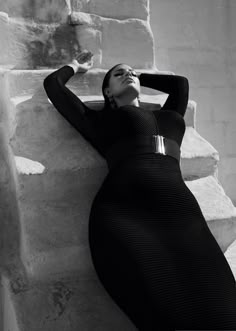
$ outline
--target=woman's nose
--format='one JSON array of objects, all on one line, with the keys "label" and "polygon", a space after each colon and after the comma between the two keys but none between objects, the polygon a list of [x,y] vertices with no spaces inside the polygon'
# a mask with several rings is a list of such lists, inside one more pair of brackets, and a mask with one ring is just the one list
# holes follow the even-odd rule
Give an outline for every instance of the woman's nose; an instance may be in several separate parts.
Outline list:
[{"label": "woman's nose", "polygon": [[128,76],[128,75],[131,76],[132,74],[130,70],[127,70],[125,75]]}]

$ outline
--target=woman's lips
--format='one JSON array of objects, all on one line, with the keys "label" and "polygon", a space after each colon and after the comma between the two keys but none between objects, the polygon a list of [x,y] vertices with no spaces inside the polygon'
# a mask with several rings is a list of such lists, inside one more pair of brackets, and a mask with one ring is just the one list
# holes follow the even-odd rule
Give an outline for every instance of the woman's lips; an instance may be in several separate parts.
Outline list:
[{"label": "woman's lips", "polygon": [[134,80],[130,77],[128,78],[126,78],[123,83],[130,82],[134,82]]}]

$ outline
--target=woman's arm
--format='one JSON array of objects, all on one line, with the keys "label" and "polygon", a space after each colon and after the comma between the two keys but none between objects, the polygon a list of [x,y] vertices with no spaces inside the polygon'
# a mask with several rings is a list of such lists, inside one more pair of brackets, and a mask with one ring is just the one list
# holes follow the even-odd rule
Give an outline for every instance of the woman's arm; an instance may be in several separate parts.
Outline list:
[{"label": "woman's arm", "polygon": [[70,124],[74,127],[88,140],[94,145],[95,139],[94,121],[96,116],[96,112],[87,107],[74,93],[65,86],[66,82],[78,71],[75,65],[75,63],[71,63],[60,68],[49,75],[45,78],[43,84],[48,97],[57,110],[60,112],[63,117],[67,119]]},{"label": "woman's arm", "polygon": [[187,107],[189,95],[189,86],[188,79],[182,76],[174,75],[159,74],[155,74],[141,73],[139,76],[140,81],[140,85],[146,87],[158,90],[163,92],[169,94],[169,95],[165,103],[161,109],[164,110],[166,109],[175,111],[184,116]]}]

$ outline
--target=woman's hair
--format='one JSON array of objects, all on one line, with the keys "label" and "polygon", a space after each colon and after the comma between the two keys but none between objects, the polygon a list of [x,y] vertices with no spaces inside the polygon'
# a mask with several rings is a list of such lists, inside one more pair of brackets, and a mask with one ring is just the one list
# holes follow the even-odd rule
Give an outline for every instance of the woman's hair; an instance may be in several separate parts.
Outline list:
[{"label": "woman's hair", "polygon": [[104,109],[108,108],[112,106],[109,98],[105,93],[105,88],[109,86],[109,83],[112,72],[116,67],[122,64],[122,63],[118,64],[117,64],[110,69],[106,74],[103,80],[102,88],[102,92],[104,97],[105,102],[104,103]]}]

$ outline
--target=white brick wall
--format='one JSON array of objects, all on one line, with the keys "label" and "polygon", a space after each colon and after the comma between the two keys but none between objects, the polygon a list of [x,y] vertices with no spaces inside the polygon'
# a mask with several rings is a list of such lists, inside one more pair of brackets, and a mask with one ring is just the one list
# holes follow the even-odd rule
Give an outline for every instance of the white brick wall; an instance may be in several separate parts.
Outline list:
[{"label": "white brick wall", "polygon": [[236,203],[236,89],[236,33],[236,0],[227,1],[221,0],[168,0],[150,0],[150,20],[155,42],[155,58],[157,67],[162,70],[171,70],[178,74],[186,75],[190,83],[190,98],[197,102],[196,127],[199,133],[217,149],[220,155],[219,178],[223,187],[232,200]]}]

